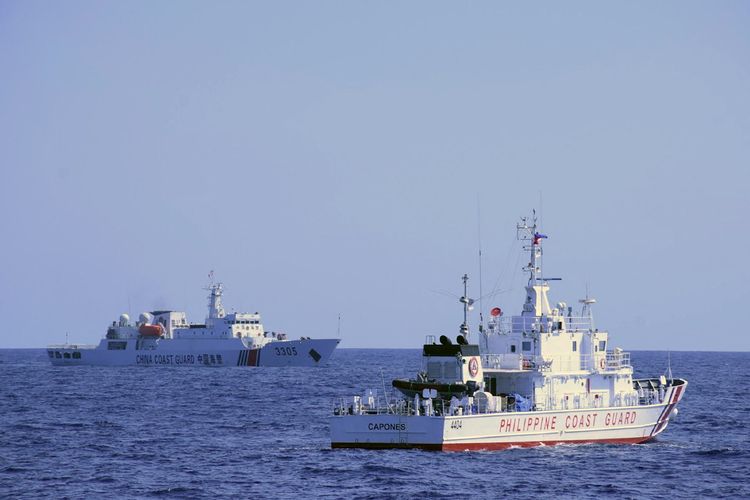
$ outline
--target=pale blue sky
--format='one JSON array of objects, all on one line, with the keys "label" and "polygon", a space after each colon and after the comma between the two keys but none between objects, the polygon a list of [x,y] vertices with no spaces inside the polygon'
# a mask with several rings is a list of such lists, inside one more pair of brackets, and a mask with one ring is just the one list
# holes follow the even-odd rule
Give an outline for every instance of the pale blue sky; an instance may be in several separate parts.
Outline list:
[{"label": "pale blue sky", "polygon": [[266,327],[294,336],[335,336],[338,313],[342,313],[342,347],[418,347],[426,334],[456,333],[462,316],[458,302],[433,290],[459,291],[461,274],[469,272],[477,296],[477,197],[480,201],[486,293],[503,273],[499,288],[514,288],[485,305],[518,312],[523,298],[520,268],[526,257],[506,256],[515,239],[515,219],[537,206],[542,191],[547,274],[565,278],[553,285],[552,300],[574,302],[589,288],[597,300],[597,320],[625,349],[750,350],[750,337],[745,330],[750,162],[750,5],[746,2],[555,2],[526,4],[491,2],[35,2],[0,2],[0,318],[0,347],[39,347],[66,339],[96,343],[119,313],[166,307],[186,311],[195,322],[205,315],[204,283],[211,268],[225,285],[227,307],[262,312]]}]

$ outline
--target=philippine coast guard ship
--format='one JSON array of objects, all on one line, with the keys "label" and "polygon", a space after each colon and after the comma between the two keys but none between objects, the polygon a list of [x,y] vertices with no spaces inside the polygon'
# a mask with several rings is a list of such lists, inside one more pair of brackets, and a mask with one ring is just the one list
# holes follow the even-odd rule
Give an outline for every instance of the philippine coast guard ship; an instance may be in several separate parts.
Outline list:
[{"label": "philippine coast guard ship", "polygon": [[491,450],[511,447],[576,443],[640,443],[650,440],[664,431],[687,387],[687,381],[667,376],[634,380],[629,354],[618,348],[611,349],[609,333],[595,328],[591,308],[595,300],[588,298],[581,300],[582,312],[577,317],[563,301],[552,308],[548,298],[549,284],[542,274],[542,240],[547,237],[538,232],[535,217],[530,227],[526,217],[517,226],[517,238],[523,241],[530,254],[530,263],[523,269],[530,273],[522,313],[506,319],[499,308],[494,308],[486,329],[480,326],[479,343],[468,343],[467,309],[473,301],[467,297],[464,275],[464,320],[455,344],[444,335],[437,341],[430,335],[423,347],[423,369],[414,380],[393,380],[393,387],[401,393],[395,401],[371,392],[336,403],[331,421],[331,444],[333,448],[417,448],[441,450]]},{"label": "philippine coast guard ship", "polygon": [[162,310],[142,313],[135,324],[131,323],[129,316],[124,314],[108,328],[105,338],[97,345],[84,345],[68,344],[48,346],[48,356],[53,365],[162,365],[185,366],[318,366],[326,362],[340,341],[339,339],[313,339],[306,337],[296,340],[288,340],[285,334],[265,331],[259,313],[226,313],[222,304],[223,284],[213,282],[205,289],[209,291],[208,315],[204,324],[189,324],[184,312]]}]

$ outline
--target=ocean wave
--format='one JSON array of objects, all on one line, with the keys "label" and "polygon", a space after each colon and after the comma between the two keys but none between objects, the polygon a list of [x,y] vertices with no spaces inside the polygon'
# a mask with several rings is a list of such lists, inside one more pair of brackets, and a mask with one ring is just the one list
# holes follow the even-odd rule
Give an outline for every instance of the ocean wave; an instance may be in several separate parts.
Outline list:
[{"label": "ocean wave", "polygon": [[740,456],[744,454],[742,451],[730,448],[713,448],[711,449],[699,450],[691,452],[692,455],[703,456],[712,456],[710,457],[718,456],[729,457]]},{"label": "ocean wave", "polygon": [[[748,497],[748,487],[742,484],[750,465],[744,446],[747,440],[743,409],[748,405],[730,387],[720,393],[698,390],[700,381],[750,375],[750,354],[740,356],[727,373],[717,370],[711,353],[690,353],[707,367],[685,374],[695,385],[689,387],[678,416],[654,442],[638,446],[623,445],[577,444],[493,451],[449,453],[403,450],[331,449],[329,432],[330,400],[352,387],[361,394],[363,380],[380,380],[381,365],[387,377],[402,375],[403,367],[419,359],[419,351],[337,351],[335,364],[321,370],[201,370],[79,367],[73,370],[23,362],[0,366],[3,384],[0,408],[0,496],[36,498],[46,496],[80,498],[123,497],[211,498],[228,497],[421,498],[496,498],[504,495],[519,498],[631,498],[717,496],[725,494]],[[660,373],[662,357],[639,352],[639,365],[648,373]],[[633,478],[656,475],[676,479],[644,483]],[[593,479],[581,480],[584,471],[598,471]],[[268,391],[268,387],[283,387],[283,397]]]}]

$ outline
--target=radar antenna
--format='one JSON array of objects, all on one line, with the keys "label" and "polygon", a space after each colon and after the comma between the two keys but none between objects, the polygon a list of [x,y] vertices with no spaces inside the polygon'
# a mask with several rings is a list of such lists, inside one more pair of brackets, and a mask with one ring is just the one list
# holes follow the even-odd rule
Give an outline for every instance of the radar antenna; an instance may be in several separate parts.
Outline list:
[{"label": "radar antenna", "polygon": [[588,283],[586,289],[586,294],[585,298],[578,300],[582,304],[581,317],[586,318],[590,321],[590,328],[592,331],[595,329],[594,325],[594,321],[592,308],[593,304],[597,302],[595,298],[590,297],[589,294]]}]

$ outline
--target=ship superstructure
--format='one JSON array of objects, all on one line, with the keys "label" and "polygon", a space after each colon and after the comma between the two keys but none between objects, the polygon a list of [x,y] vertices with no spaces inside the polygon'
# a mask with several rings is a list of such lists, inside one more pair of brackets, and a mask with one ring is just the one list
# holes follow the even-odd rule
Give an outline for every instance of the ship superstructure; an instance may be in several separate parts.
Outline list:
[{"label": "ship superstructure", "polygon": [[286,334],[264,330],[259,313],[225,312],[222,302],[223,284],[211,282],[206,288],[208,292],[208,313],[203,324],[188,323],[185,312],[162,310],[141,313],[137,322],[131,322],[129,315],[124,313],[108,328],[105,336],[98,345],[80,345],[74,344],[52,345],[46,350],[53,365],[162,365],[199,366],[317,366],[326,362],[340,341],[339,339],[313,339],[305,336],[297,340],[288,340]]},{"label": "ship superstructure", "polygon": [[393,381],[393,386],[402,395],[392,400],[371,391],[364,398],[356,395],[351,402],[337,401],[331,421],[331,447],[369,447],[380,448],[411,447],[448,450],[499,449],[513,446],[587,442],[638,443],[652,439],[664,430],[687,386],[686,380],[663,376],[635,381],[629,353],[617,347],[611,348],[608,332],[595,328],[592,311],[595,300],[588,297],[581,300],[581,310],[577,315],[564,301],[551,306],[548,296],[550,278],[545,278],[542,271],[542,241],[548,237],[538,231],[536,219],[523,218],[517,226],[517,234],[529,256],[529,264],[523,268],[530,274],[521,313],[506,319],[500,307],[493,308],[486,328],[480,326],[477,343],[469,343],[467,312],[473,301],[467,297],[467,276],[463,276],[464,294],[460,299],[464,309],[464,320],[455,343],[443,334],[437,342],[429,335],[423,349],[423,368],[414,379]]},{"label": "ship superstructure", "polygon": [[573,307],[562,301],[551,307],[548,295],[552,279],[543,277],[542,254],[542,241],[548,237],[538,232],[535,219],[530,226],[528,219],[524,218],[517,226],[517,238],[525,243],[524,250],[529,251],[530,261],[523,269],[529,273],[525,299],[520,314],[505,318],[498,307],[491,311],[491,319],[479,335],[479,341],[484,355],[482,361],[486,372],[485,387],[491,394],[516,393],[529,396],[537,410],[617,406],[638,403],[639,396],[632,380],[633,369],[630,363],[630,354],[617,347],[611,348],[608,333],[595,328],[592,309],[595,300],[588,297],[580,300],[582,310],[574,316]]}]

